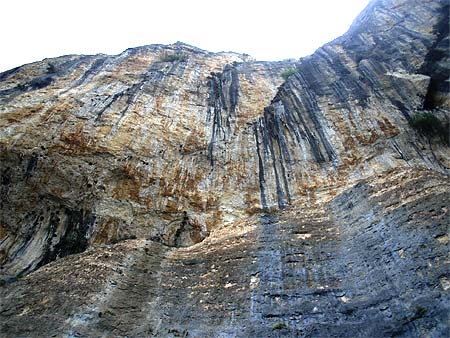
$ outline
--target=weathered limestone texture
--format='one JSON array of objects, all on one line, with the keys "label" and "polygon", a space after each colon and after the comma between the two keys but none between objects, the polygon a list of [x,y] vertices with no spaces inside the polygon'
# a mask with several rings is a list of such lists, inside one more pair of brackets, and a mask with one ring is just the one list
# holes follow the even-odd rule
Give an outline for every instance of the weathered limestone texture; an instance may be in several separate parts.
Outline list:
[{"label": "weathered limestone texture", "polygon": [[[450,189],[449,6],[446,0],[373,0],[355,21],[348,32],[304,59],[275,62],[254,61],[250,56],[232,53],[212,53],[181,43],[133,48],[118,55],[65,56],[25,65],[0,74],[0,337],[450,337]],[[435,137],[412,127],[416,115],[425,112],[435,117],[447,135]]]}]

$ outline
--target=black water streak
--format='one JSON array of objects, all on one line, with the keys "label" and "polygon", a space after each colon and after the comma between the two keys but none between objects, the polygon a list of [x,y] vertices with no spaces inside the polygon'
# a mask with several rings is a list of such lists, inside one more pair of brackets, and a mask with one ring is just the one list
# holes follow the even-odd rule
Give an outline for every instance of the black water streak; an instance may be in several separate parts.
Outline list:
[{"label": "black water streak", "polygon": [[238,73],[234,65],[226,64],[222,72],[211,73],[208,82],[208,97],[207,122],[212,122],[212,129],[211,138],[208,147],[208,156],[211,166],[214,166],[215,159],[214,156],[215,147],[220,142],[226,143],[232,132],[231,119],[237,117],[237,113],[236,109],[239,98],[239,82]]},{"label": "black water streak", "polygon": [[256,147],[258,159],[259,178],[260,196],[262,206],[265,211],[267,209],[266,192],[265,183],[266,185],[264,174],[264,166],[260,151],[260,146],[258,134],[258,128],[256,122],[253,126],[254,133],[255,137]]}]

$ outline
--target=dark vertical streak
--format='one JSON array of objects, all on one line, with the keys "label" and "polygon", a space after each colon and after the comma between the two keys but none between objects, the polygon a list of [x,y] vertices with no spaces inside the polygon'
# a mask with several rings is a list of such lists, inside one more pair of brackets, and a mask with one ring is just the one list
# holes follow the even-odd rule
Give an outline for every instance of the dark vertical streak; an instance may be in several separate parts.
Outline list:
[{"label": "dark vertical streak", "polygon": [[253,126],[255,138],[257,153],[258,157],[259,175],[260,196],[261,202],[263,209],[267,209],[267,203],[265,193],[265,188],[264,167],[263,162],[260,151],[259,140],[257,124],[255,123]]},{"label": "dark vertical streak", "polygon": [[233,66],[226,64],[222,73],[211,73],[208,83],[209,94],[208,99],[207,122],[213,121],[212,128],[211,139],[208,146],[208,157],[212,167],[214,164],[214,150],[218,141],[226,143],[232,132],[231,117],[236,117],[236,107],[238,102],[239,92],[239,83],[237,71]]}]

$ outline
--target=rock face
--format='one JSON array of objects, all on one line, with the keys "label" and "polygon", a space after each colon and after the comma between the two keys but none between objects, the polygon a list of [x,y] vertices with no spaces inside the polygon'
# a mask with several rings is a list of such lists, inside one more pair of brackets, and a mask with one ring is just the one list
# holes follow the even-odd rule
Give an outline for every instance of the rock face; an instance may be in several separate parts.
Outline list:
[{"label": "rock face", "polygon": [[297,61],[258,62],[245,55],[230,53],[210,53],[182,43],[136,47],[116,56],[66,56],[19,67],[0,74],[0,139],[1,181],[0,256],[1,274],[0,335],[4,337],[299,337],[448,337],[450,321],[449,229],[450,151],[445,138],[422,134],[412,127],[418,113],[428,112],[444,127],[450,122],[448,8],[447,1],[375,0],[363,11],[346,34],[317,50],[313,55]]},{"label": "rock face", "polygon": [[264,337],[291,336],[320,337],[422,337],[425,333],[432,337],[444,337],[448,331],[449,296],[448,259],[448,226],[450,219],[448,211],[448,193],[450,185],[446,177],[426,170],[395,171],[360,183],[327,203],[311,204],[282,214],[254,216],[247,220],[219,230],[199,244],[187,248],[171,249],[149,240],[128,240],[113,246],[103,246],[49,264],[3,289],[3,331],[14,337],[50,337],[54,334],[65,337],[141,337],[145,336],[176,337]]}]

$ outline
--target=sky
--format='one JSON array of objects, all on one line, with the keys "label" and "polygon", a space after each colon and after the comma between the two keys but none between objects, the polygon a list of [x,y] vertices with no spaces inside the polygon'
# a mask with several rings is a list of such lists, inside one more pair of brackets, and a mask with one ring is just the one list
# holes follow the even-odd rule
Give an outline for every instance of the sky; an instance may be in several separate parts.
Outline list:
[{"label": "sky", "polygon": [[223,1],[209,0],[75,0],[1,0],[0,41],[2,48],[0,59],[0,72],[24,64],[52,57],[70,54],[117,54],[128,48],[156,43],[161,44],[169,44],[181,41],[212,52],[229,51],[249,54],[258,60],[279,60],[302,57],[310,54],[322,45],[343,34],[370,0],[227,0]]}]

